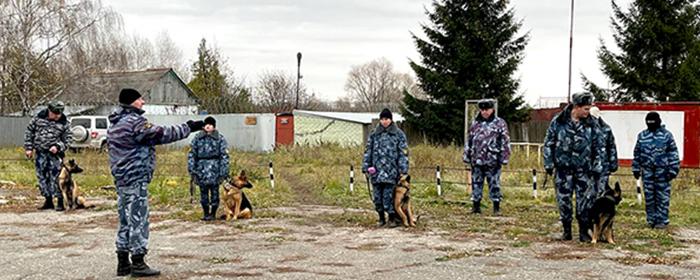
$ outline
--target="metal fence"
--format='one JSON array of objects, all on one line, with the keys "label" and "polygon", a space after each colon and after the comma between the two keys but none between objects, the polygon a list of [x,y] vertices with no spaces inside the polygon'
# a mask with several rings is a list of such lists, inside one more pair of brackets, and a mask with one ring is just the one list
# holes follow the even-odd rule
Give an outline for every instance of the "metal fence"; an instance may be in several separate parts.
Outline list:
[{"label": "metal fence", "polygon": [[[245,151],[266,152],[273,151],[275,144],[275,114],[226,114],[224,115],[210,115],[217,119],[217,128],[226,138],[230,147]],[[0,147],[17,147],[23,145],[25,131],[31,117],[12,117],[6,116],[0,118],[0,129],[3,131],[0,134]],[[190,119],[199,120],[203,119],[207,116],[197,115],[146,115],[145,117],[151,122],[160,125],[171,125],[183,123]],[[174,148],[186,147],[190,143],[195,134],[191,134],[187,141],[179,141],[166,146]]]}]

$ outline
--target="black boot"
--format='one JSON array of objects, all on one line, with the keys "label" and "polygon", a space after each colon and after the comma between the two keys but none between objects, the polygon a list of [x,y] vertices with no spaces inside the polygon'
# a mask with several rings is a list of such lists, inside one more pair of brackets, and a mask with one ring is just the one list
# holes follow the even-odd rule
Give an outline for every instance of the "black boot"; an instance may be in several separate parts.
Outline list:
[{"label": "black boot", "polygon": [[399,226],[400,224],[399,219],[400,221],[400,219],[397,214],[393,213],[391,213],[387,216],[389,216],[388,227],[391,228],[395,228]]},{"label": "black boot", "polygon": [[496,216],[500,216],[501,212],[500,211],[500,201],[494,201],[493,204],[493,214]]},{"label": "black boot", "polygon": [[131,271],[131,277],[142,277],[155,276],[160,275],[160,271],[150,268],[144,261],[145,254],[140,254],[138,255],[132,255],[131,258],[132,262]]},{"label": "black boot", "polygon": [[471,213],[474,214],[479,214],[481,213],[480,206],[480,201],[473,201],[473,205]]},{"label": "black boot", "polygon": [[45,201],[43,205],[42,206],[37,208],[39,210],[55,209],[54,208],[54,206],[53,201],[51,196],[45,196]]},{"label": "black boot", "polygon": [[57,204],[55,210],[58,211],[65,211],[64,204],[63,196],[59,195],[57,199]]},{"label": "black boot", "polygon": [[377,223],[377,227],[382,227],[386,225],[386,220],[384,211],[378,211],[377,214],[378,212],[379,219]]},{"label": "black boot", "polygon": [[212,205],[211,208],[209,215],[209,217],[208,221],[211,221],[216,220],[216,216],[218,208],[218,205]]},{"label": "black boot", "polygon": [[117,276],[125,276],[130,274],[131,272],[131,264],[129,260],[129,252],[127,252],[117,251],[118,263],[117,272]]},{"label": "black boot", "polygon": [[588,232],[588,230],[589,228],[587,223],[579,222],[579,241],[582,242],[591,242],[591,237]]},{"label": "black boot", "polygon": [[200,220],[204,221],[208,221],[209,215],[209,208],[211,208],[207,205],[202,204],[203,214],[202,218]]},{"label": "black boot", "polygon": [[562,240],[572,240],[571,223],[572,222],[563,222],[563,233]]}]

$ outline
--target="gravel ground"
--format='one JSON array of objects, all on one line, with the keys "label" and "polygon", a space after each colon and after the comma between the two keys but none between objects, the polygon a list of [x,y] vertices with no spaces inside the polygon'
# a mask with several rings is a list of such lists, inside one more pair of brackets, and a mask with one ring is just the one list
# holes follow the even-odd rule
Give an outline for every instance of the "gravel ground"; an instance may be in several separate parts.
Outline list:
[{"label": "gravel ground", "polygon": [[[671,253],[687,256],[672,264],[649,264],[655,261],[630,251],[576,245],[572,242],[531,243],[524,247],[514,247],[513,242],[490,236],[467,233],[461,236],[445,232],[357,227],[341,227],[319,221],[318,216],[357,210],[311,205],[302,205],[295,207],[269,209],[290,215],[286,218],[261,218],[233,223],[218,221],[214,223],[190,222],[164,219],[166,212],[152,212],[150,250],[146,263],[164,272],[158,279],[221,279],[225,278],[270,279],[472,279],[628,279],[700,279],[700,229],[678,229],[675,234],[686,246]],[[112,210],[83,210],[66,213],[34,210],[28,207],[0,207],[0,268],[0,279],[115,279],[116,261],[114,246],[117,214]],[[28,200],[21,196],[9,197],[6,189],[0,195],[1,200]],[[27,205],[34,206],[35,202],[29,199]]]}]

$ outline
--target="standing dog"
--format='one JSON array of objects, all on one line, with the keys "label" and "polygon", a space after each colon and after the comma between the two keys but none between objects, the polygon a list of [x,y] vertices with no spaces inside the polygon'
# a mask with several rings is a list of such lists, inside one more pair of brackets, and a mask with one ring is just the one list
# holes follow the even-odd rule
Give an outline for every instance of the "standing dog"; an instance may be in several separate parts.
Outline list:
[{"label": "standing dog", "polygon": [[253,217],[253,208],[242,189],[245,188],[253,188],[252,184],[248,181],[244,169],[239,175],[224,184],[224,193],[223,197],[226,214],[226,220],[249,219]]},{"label": "standing dog", "polygon": [[417,220],[413,213],[410,198],[410,175],[403,175],[400,179],[398,185],[394,189],[394,206],[397,213],[401,218],[404,227],[415,227]]},{"label": "standing dog", "polygon": [[603,196],[597,199],[594,203],[593,207],[589,210],[589,214],[592,219],[593,225],[593,230],[592,243],[596,243],[599,238],[604,237],[608,243],[614,244],[613,224],[616,211],[616,205],[618,205],[622,199],[621,194],[621,190],[619,182],[615,182],[615,190],[611,189],[609,185],[606,186],[606,190]]},{"label": "standing dog", "polygon": [[83,172],[83,169],[76,163],[74,159],[70,159],[67,164],[63,162],[61,169],[58,179],[59,186],[64,200],[68,205],[67,209],[78,209],[94,207],[94,206],[87,203],[84,197],[77,195],[79,194],[78,187],[77,183],[73,180],[72,175]]}]

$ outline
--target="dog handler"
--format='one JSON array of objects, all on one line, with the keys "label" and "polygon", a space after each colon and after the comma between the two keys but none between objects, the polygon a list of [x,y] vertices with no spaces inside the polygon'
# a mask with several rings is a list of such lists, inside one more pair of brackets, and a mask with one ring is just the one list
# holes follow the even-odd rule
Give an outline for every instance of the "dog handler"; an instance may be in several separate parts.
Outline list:
[{"label": "dog handler", "polygon": [[374,200],[375,208],[379,216],[378,226],[382,226],[386,224],[384,212],[388,213],[389,217],[389,227],[398,227],[398,219],[393,206],[393,195],[394,189],[400,178],[401,174],[408,174],[409,163],[407,139],[403,131],[400,130],[393,121],[393,116],[389,109],[385,108],[380,113],[380,123],[370,135],[368,138],[364,155],[362,169],[362,173],[369,173],[374,191]]},{"label": "dog handler", "polygon": [[[594,106],[590,109],[590,113],[598,123],[601,131],[605,148],[605,153],[602,160],[603,167],[602,172],[598,178],[595,178],[594,192],[596,198],[603,196],[608,185],[610,175],[618,170],[618,161],[617,152],[614,135],[611,128],[602,118],[599,108]],[[594,203],[592,199],[590,203]]]},{"label": "dog handler", "polygon": [[[572,206],[572,193],[576,193],[576,218],[579,224],[579,239],[582,243],[591,241],[588,231],[590,227],[587,213],[590,199],[594,199],[593,192],[588,190],[595,184],[591,181],[601,174],[603,157],[605,153],[602,133],[598,124],[588,113],[592,106],[593,96],[588,93],[579,93],[572,96],[572,104],[567,105],[565,109],[552,120],[547,132],[544,143],[544,167],[548,175],[553,175],[556,167],[555,182],[557,190],[557,201],[560,213],[560,217],[563,227],[563,240],[571,240]],[[592,197],[586,197],[587,192]]]},{"label": "dog handler", "polygon": [[64,206],[63,199],[58,186],[58,178],[64,153],[71,143],[72,139],[70,127],[70,123],[63,113],[64,109],[64,104],[59,101],[52,101],[48,104],[48,108],[41,111],[31,120],[25,132],[24,148],[26,157],[31,158],[36,154],[35,162],[36,174],[38,178],[39,187],[41,194],[45,199],[44,205],[38,208],[39,210],[54,209],[53,196],[57,197],[57,202],[56,211],[64,211]]},{"label": "dog handler", "polygon": [[[120,107],[109,116],[111,126],[108,131],[109,158],[111,171],[114,178],[118,196],[117,204],[119,223],[116,239],[116,251],[118,258],[117,276],[124,276],[129,274],[133,277],[154,276],[161,272],[151,268],[143,261],[147,252],[149,233],[148,185],[152,178],[155,165],[155,146],[169,143],[186,138],[192,132],[201,130],[204,125],[202,121],[188,121],[182,124],[171,126],[160,126],[149,123],[142,115],[146,112],[142,108],[145,102],[140,93],[133,89],[126,88],[121,90],[119,97]],[[129,261],[129,253],[131,253],[131,263]]]},{"label": "dog handler", "polygon": [[188,171],[200,188],[201,205],[203,210],[203,221],[210,221],[215,219],[216,213],[220,202],[219,195],[219,185],[229,177],[229,157],[227,147],[227,142],[224,137],[216,128],[216,120],[211,116],[204,119],[204,131],[199,132],[192,141],[191,145],[191,149],[188,155]]},{"label": "dog handler", "polygon": [[500,187],[500,182],[501,166],[507,164],[511,153],[510,144],[510,139],[507,124],[502,118],[495,116],[494,111],[495,100],[491,99],[483,99],[478,102],[479,113],[469,129],[469,136],[463,152],[463,161],[471,167],[472,177],[472,203],[473,201],[472,213],[481,213],[480,206],[483,190],[484,179],[488,178],[489,184],[489,196],[493,203],[493,211],[494,215],[500,215],[500,202],[502,198]]}]

